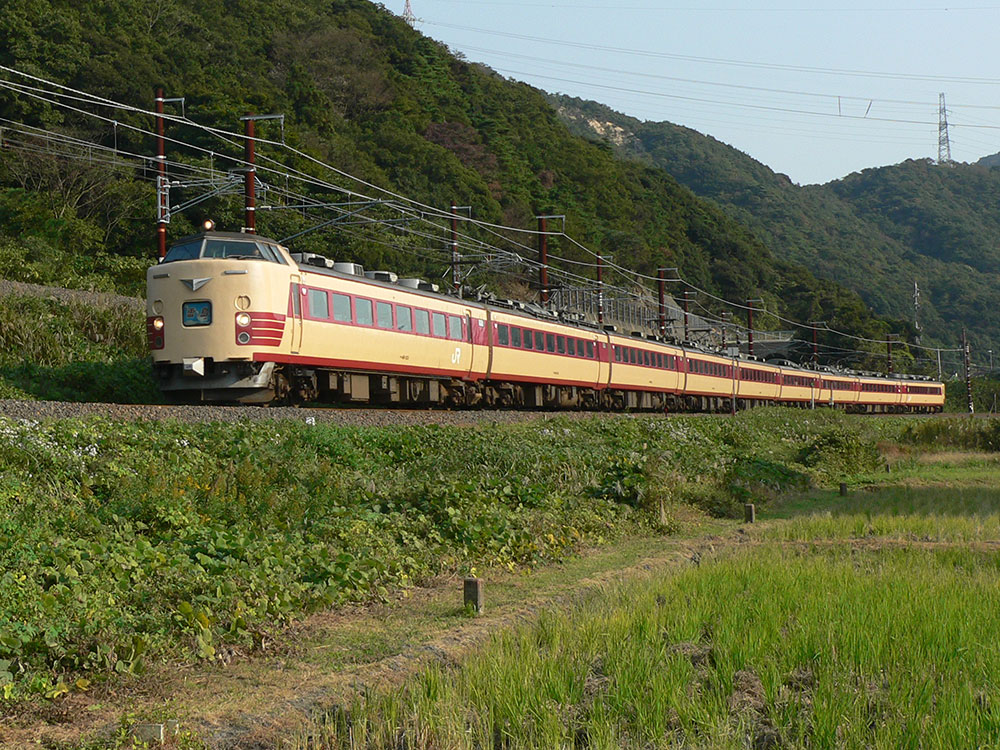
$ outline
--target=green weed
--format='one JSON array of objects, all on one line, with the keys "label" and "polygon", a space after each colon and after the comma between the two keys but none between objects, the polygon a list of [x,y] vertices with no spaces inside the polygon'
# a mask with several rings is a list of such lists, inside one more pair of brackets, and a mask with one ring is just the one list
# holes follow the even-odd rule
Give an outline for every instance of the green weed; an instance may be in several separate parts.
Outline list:
[{"label": "green weed", "polygon": [[997,552],[896,550],[861,553],[847,549],[795,551],[763,549],[737,552],[665,578],[612,589],[567,611],[546,612],[536,624],[503,636],[456,669],[431,667],[402,690],[364,700],[329,717],[319,736],[323,747],[411,748],[536,747],[760,747],[821,748],[916,747],[939,748],[995,746],[1000,740],[1000,710],[994,688],[1000,653],[989,645],[1000,622],[1000,597],[995,582],[1000,563]]},{"label": "green weed", "polygon": [[[567,556],[584,544],[603,544],[626,535],[676,530],[671,509],[703,492],[712,492],[724,510],[749,495],[760,496],[811,481],[810,468],[795,463],[796,455],[826,432],[855,426],[864,441],[881,439],[864,420],[772,410],[729,419],[632,417],[545,421],[507,426],[356,429],[286,422],[231,424],[115,423],[97,419],[40,423],[0,421],[0,658],[8,663],[0,673],[9,697],[64,694],[77,680],[139,674],[152,659],[214,659],[225,643],[252,649],[276,628],[311,611],[348,601],[369,600],[444,572],[464,572],[475,566],[528,567]],[[848,455],[839,470],[858,471]]]}]

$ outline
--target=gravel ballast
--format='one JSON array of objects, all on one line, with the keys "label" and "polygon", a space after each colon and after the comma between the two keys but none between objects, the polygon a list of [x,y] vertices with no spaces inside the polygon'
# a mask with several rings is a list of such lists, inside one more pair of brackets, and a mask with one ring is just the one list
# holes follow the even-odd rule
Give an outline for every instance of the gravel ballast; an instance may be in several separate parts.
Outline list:
[{"label": "gravel ballast", "polygon": [[461,425],[511,423],[555,417],[587,418],[599,415],[594,412],[484,411],[415,410],[374,408],[317,408],[198,405],[135,405],[46,401],[0,400],[0,417],[21,420],[41,420],[79,418],[97,416],[120,421],[175,421],[191,423],[289,420],[308,424],[324,423],[364,427],[378,427],[435,424],[440,425]]}]

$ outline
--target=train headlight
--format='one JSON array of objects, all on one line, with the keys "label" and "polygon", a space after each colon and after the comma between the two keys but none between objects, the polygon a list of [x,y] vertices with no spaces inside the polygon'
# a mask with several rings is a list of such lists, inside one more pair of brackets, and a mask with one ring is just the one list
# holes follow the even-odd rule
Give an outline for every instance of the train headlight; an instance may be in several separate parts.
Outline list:
[{"label": "train headlight", "polygon": [[237,339],[238,343],[244,345],[249,343],[251,339],[250,333],[244,332],[239,333]]},{"label": "train headlight", "polygon": [[164,327],[164,319],[161,317],[155,317],[152,322],[153,328],[158,331],[162,330]]},{"label": "train headlight", "polygon": [[245,327],[249,326],[251,322],[251,318],[249,314],[243,312],[236,315],[236,321],[237,325],[241,327]]}]

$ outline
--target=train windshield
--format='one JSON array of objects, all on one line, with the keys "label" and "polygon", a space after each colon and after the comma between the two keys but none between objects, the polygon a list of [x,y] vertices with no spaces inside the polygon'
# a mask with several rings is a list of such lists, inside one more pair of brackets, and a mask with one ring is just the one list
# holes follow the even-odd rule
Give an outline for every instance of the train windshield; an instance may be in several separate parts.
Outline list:
[{"label": "train windshield", "polygon": [[200,257],[202,241],[197,241],[176,245],[170,248],[163,260],[164,263],[174,261],[194,259]]},{"label": "train windshield", "polygon": [[163,262],[168,262],[204,258],[235,259],[254,259],[277,263],[286,263],[277,248],[259,241],[232,239],[217,239],[207,238],[176,245],[169,250],[165,257]]}]

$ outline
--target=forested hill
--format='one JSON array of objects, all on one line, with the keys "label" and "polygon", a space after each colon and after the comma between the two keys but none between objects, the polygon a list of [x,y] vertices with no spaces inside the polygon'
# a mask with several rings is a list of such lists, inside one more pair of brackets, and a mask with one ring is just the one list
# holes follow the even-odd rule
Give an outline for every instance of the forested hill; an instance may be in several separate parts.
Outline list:
[{"label": "forested hill", "polygon": [[[610,148],[571,134],[541,92],[456,57],[384,9],[364,0],[227,0],[119,0],[113,3],[80,3],[69,0],[8,0],[0,17],[0,63],[136,106],[149,107],[154,87],[162,84],[168,97],[184,96],[188,118],[235,131],[244,112],[285,113],[285,140],[348,173],[435,206],[469,205],[477,219],[532,229],[538,213],[565,213],[567,232],[590,247],[615,256],[617,262],[650,274],[657,266],[675,266],[692,282],[730,300],[763,295],[770,309],[806,321],[821,316],[842,329],[881,335],[891,326],[874,318],[858,296],[828,281],[819,281],[799,263],[775,258],[765,243],[711,202],[697,197],[662,169],[619,158]],[[130,172],[50,160],[8,148],[0,165],[0,273],[23,280],[129,288],[138,285],[137,269],[152,247],[153,194],[148,182],[138,182]],[[313,234],[301,246],[377,267],[440,276],[446,267],[436,239],[363,227],[349,232]],[[67,114],[64,110],[4,90],[0,95],[0,116],[108,143],[116,136],[119,148],[151,154],[152,139]],[[240,227],[240,201],[235,196],[210,202],[169,225],[174,238],[191,230],[193,222],[210,213],[223,229]],[[260,233],[286,237],[308,223],[295,212],[260,212]],[[220,154],[240,152],[203,132],[171,124],[169,134],[217,151],[215,165],[224,164]],[[354,189],[365,188],[275,147],[265,147],[268,156]],[[104,115],[151,129],[149,116],[115,110]],[[591,260],[577,248],[554,240],[551,250],[559,256]],[[191,152],[171,146],[170,158],[192,160]],[[278,139],[277,125],[261,123],[264,134]],[[81,182],[91,186],[82,197],[74,187]]]},{"label": "forested hill", "polygon": [[826,185],[801,187],[736,149],[690,129],[664,122],[641,122],[593,102],[555,96],[550,98],[573,133],[600,140],[625,156],[663,168],[699,195],[714,200],[728,214],[753,230],[779,257],[804,263],[821,277],[835,280],[858,292],[878,313],[898,317],[913,318],[913,282],[917,281],[921,291],[920,321],[929,337],[953,345],[964,324],[983,345],[1000,337],[1000,310],[995,293],[1000,286],[1000,252],[998,248],[1000,172],[978,165],[938,166],[924,159],[866,171]]}]

